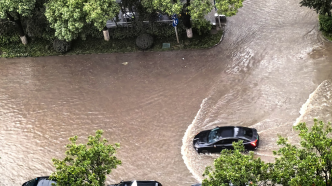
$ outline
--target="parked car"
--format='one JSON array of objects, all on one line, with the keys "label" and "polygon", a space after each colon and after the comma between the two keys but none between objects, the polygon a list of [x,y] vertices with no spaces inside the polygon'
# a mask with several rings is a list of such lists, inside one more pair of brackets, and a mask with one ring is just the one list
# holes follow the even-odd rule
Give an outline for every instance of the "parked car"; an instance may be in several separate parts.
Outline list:
[{"label": "parked car", "polygon": [[218,152],[219,153],[224,149],[233,149],[232,143],[242,140],[244,145],[245,149],[250,150],[254,150],[258,148],[259,144],[259,136],[256,129],[252,128],[243,127],[229,126],[224,127],[217,127],[211,130],[206,130],[199,133],[194,137],[193,142],[194,149],[199,153],[207,153],[209,152],[214,153]]},{"label": "parked car", "polygon": [[38,177],[24,183],[23,184],[22,186],[52,186],[53,183],[56,184],[56,181],[50,180],[49,181],[49,176],[46,176],[42,177]]},{"label": "parked car", "polygon": [[112,184],[107,186],[162,186],[162,184],[157,181],[139,181],[133,180],[135,181],[121,181],[121,182],[117,184]]}]

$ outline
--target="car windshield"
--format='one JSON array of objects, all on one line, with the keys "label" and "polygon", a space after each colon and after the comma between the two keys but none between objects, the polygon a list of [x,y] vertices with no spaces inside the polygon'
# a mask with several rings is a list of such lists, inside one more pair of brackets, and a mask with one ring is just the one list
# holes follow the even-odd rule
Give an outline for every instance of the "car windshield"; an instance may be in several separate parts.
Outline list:
[{"label": "car windshield", "polygon": [[209,132],[208,141],[209,143],[213,143],[217,141],[221,136],[219,136],[219,128],[217,128],[212,130],[211,130],[210,134]]}]

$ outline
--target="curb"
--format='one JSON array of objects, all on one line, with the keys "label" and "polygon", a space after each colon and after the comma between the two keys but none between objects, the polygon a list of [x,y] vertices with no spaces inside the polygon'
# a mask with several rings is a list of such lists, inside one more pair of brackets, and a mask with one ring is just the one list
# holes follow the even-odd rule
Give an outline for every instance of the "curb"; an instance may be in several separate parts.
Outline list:
[{"label": "curb", "polygon": [[328,42],[331,42],[332,44],[332,40],[330,40],[324,36],[323,32],[321,31],[319,31],[320,35],[320,37],[324,40]]},{"label": "curb", "polygon": [[[91,55],[96,54],[100,55],[105,54],[103,55],[108,54],[121,53],[126,54],[130,53],[147,52],[167,52],[183,50],[206,50],[211,49],[217,46],[223,41],[225,33],[225,30],[226,24],[224,24],[221,29],[223,32],[221,37],[219,41],[219,42],[214,45],[210,47],[204,48],[195,48],[181,49],[162,51],[152,51],[154,50],[148,51],[139,51],[141,50],[126,52],[120,52],[102,53],[89,53],[71,54],[61,54],[55,55],[37,56],[38,57],[44,57],[57,56],[62,57],[67,56],[84,55]],[[4,57],[0,57],[0,59],[6,59],[22,57],[30,57],[35,58],[35,56],[17,56],[15,57],[9,57],[11,58]],[[2,51],[0,51],[0,56],[2,53]],[[331,40],[330,42],[332,42]]]},{"label": "curb", "polygon": [[209,48],[206,49],[208,49],[213,48],[217,46],[223,41],[225,33],[225,29],[226,25],[227,24],[223,25],[222,29],[223,33],[219,42],[213,46]]}]

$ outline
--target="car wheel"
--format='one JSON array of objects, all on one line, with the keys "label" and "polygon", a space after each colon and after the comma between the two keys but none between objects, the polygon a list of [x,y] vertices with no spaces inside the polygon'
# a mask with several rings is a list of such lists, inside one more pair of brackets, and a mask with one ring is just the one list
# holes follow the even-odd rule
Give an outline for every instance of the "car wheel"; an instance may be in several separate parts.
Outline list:
[{"label": "car wheel", "polygon": [[209,152],[206,150],[202,150],[201,153],[203,154],[207,154]]}]

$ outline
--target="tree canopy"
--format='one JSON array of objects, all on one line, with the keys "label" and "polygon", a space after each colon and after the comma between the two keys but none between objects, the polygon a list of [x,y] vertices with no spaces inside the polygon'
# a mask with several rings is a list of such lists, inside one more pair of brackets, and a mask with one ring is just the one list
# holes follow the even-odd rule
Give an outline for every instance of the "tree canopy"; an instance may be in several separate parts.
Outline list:
[{"label": "tree canopy", "polygon": [[56,159],[52,159],[57,172],[52,173],[50,178],[56,180],[58,186],[65,186],[69,185],[74,186],[100,186],[105,185],[106,175],[110,173],[112,169],[114,169],[121,164],[121,161],[115,157],[116,149],[119,148],[119,144],[111,145],[107,144],[108,141],[105,139],[101,139],[103,132],[102,130],[97,130],[95,136],[89,136],[87,144],[76,144],[78,138],[75,136],[69,139],[71,143],[67,145],[66,157],[62,160]]},{"label": "tree canopy", "polygon": [[0,18],[7,18],[8,14],[11,13],[17,13],[24,17],[30,16],[32,11],[33,11],[35,6],[36,0],[1,0],[0,3]]},{"label": "tree canopy", "polygon": [[252,185],[257,185],[261,184],[264,185],[268,185],[268,173],[272,167],[272,163],[265,163],[259,158],[254,158],[254,154],[252,151],[247,154],[242,153],[245,151],[243,144],[243,140],[238,142],[233,142],[234,150],[230,150],[224,149],[218,158],[214,160],[214,168],[207,167],[203,176],[207,177],[203,181],[202,186],[227,186],[231,183],[237,186]]},{"label": "tree canopy", "polygon": [[[21,21],[21,17],[19,16],[26,17],[30,17],[32,16],[32,12],[35,8],[36,0],[0,0],[0,19],[9,19],[10,21],[15,23],[18,32],[21,37],[25,35],[24,32]],[[25,42],[22,41],[25,45],[27,40],[25,40]],[[7,28],[3,28],[1,29],[5,29]]]},{"label": "tree canopy", "polygon": [[191,0],[190,2],[190,6],[188,8],[192,19],[196,19],[200,20],[204,19],[204,16],[208,14],[213,8],[212,4],[210,0]]},{"label": "tree canopy", "polygon": [[107,20],[114,18],[119,12],[120,8],[118,4],[113,0],[52,0],[46,4],[46,10],[45,14],[47,18],[51,25],[51,27],[55,29],[55,33],[56,37],[62,40],[70,41],[77,38],[79,34],[87,23],[93,23],[93,25],[101,31],[106,25]]},{"label": "tree canopy", "polygon": [[332,130],[330,123],[324,123],[315,119],[314,124],[311,128],[311,130],[308,129],[305,123],[301,123],[294,127],[299,133],[300,139],[301,137],[300,147],[288,143],[286,138],[280,137],[277,144],[283,146],[278,151],[274,152],[275,155],[279,155],[280,157],[276,159],[274,176],[278,177],[278,183],[285,185],[314,185],[318,186],[329,185],[332,183],[331,177],[332,169],[332,154],[331,150],[332,142],[331,134]]},{"label": "tree canopy", "polygon": [[307,7],[311,9],[313,9],[318,13],[324,15],[332,16],[331,15],[332,4],[332,0],[302,0],[300,3],[301,6],[303,6]]},{"label": "tree canopy", "polygon": [[216,6],[218,14],[222,14],[228,17],[235,15],[239,11],[237,10],[243,6],[243,0],[216,0]]}]

